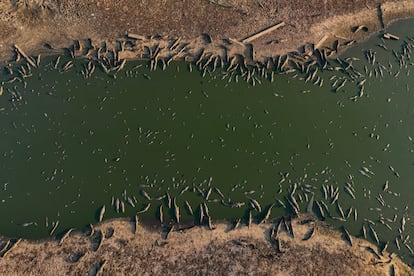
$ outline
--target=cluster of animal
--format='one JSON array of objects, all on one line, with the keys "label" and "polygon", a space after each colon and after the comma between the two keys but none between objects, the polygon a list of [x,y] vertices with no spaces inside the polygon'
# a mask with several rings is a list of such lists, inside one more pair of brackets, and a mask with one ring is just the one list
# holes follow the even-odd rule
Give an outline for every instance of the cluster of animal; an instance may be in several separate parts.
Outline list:
[{"label": "cluster of animal", "polygon": [[[365,88],[368,78],[379,78],[387,74],[397,78],[402,71],[409,75],[411,52],[414,47],[414,38],[409,37],[404,41],[400,51],[391,50],[399,66],[385,65],[380,63],[375,50],[369,49],[365,51],[365,57],[368,63],[362,67],[357,57],[328,59],[338,51],[339,41],[335,41],[331,49],[320,49],[311,45],[306,46],[303,53],[290,53],[286,55],[267,58],[263,63],[254,62],[239,54],[231,56],[220,54],[204,49],[194,52],[188,42],[182,42],[178,39],[162,41],[156,37],[150,39],[137,35],[129,34],[124,41],[117,41],[112,50],[105,41],[98,46],[90,40],[76,42],[67,49],[71,59],[58,56],[51,65],[55,69],[62,73],[74,68],[74,58],[83,57],[88,58],[81,71],[83,78],[90,78],[98,68],[115,78],[117,73],[126,68],[126,59],[122,58],[128,51],[140,53],[140,58],[149,59],[148,67],[152,70],[159,68],[165,69],[174,60],[184,59],[189,61],[187,69],[192,72],[196,68],[204,77],[218,71],[223,80],[236,81],[242,79],[253,85],[267,79],[273,83],[276,74],[283,74],[317,86],[323,86],[324,80],[321,72],[331,72],[331,87],[333,92],[345,91],[350,82],[358,86],[358,93],[349,98],[354,101],[367,95]],[[197,225],[207,225],[210,230],[214,228],[209,208],[213,205],[221,205],[228,208],[247,208],[245,216],[235,220],[234,227],[239,227],[242,223],[248,226],[255,222],[260,223],[271,220],[273,209],[280,208],[296,215],[304,211],[303,205],[307,204],[306,212],[314,212],[321,220],[330,219],[344,223],[353,218],[354,222],[360,222],[357,208],[352,206],[345,208],[344,197],[356,200],[360,194],[353,175],[349,176],[344,186],[334,184],[332,169],[326,168],[317,175],[315,182],[309,175],[304,175],[297,180],[291,179],[288,173],[283,173],[277,187],[277,197],[263,209],[260,203],[260,198],[255,191],[246,191],[245,198],[234,200],[209,180],[200,184],[186,185],[174,197],[167,191],[158,196],[151,196],[149,189],[140,190],[140,198],[123,193],[121,197],[112,196],[110,204],[117,213],[125,213],[127,208],[133,208],[137,216],[156,209],[157,216],[161,224],[168,226],[171,232],[174,225],[180,225],[185,218],[193,217]],[[382,190],[375,198],[381,206],[373,210],[380,212],[377,221],[366,218],[362,221],[361,236],[372,239],[379,245],[384,238],[377,235],[378,224],[382,225],[391,231],[399,222],[398,236],[392,241],[399,250],[403,244],[412,255],[410,236],[405,229],[409,218],[407,214],[397,214],[392,219],[381,213],[381,208],[390,208],[385,197],[389,195],[399,197],[399,193],[391,191],[390,182],[386,180]],[[40,54],[35,58],[28,56],[21,48],[15,45],[17,65],[6,65],[7,79],[2,86],[7,85],[5,89],[11,96],[13,102],[21,101],[23,96],[17,89],[7,87],[17,81],[27,86],[27,79],[33,75],[32,69],[39,67],[41,60]],[[374,178],[376,173],[370,166],[363,164],[357,171],[363,177],[369,179]],[[139,138],[155,140],[159,133],[155,131],[143,131],[139,129]],[[272,231],[271,239],[280,251],[277,237],[280,227],[286,223],[282,220]],[[190,191],[203,199],[195,204],[181,196]],[[55,234],[59,224],[59,219],[50,224],[50,235]],[[102,221],[108,209],[103,205],[99,211],[98,221]],[[400,173],[392,165],[388,165],[389,170],[396,178],[400,178]],[[352,246],[352,238],[348,231],[344,229],[346,239]],[[387,50],[387,42],[382,40],[378,47]],[[370,198],[371,190],[364,190],[365,198]],[[329,176],[319,185],[309,183],[317,183],[324,176]],[[389,151],[390,143],[384,147],[384,152]],[[27,227],[36,223],[30,222],[21,225]],[[206,38],[206,44],[211,43],[211,38]],[[174,160],[174,156],[168,156],[168,161]],[[314,229],[306,239],[313,237]],[[378,135],[373,134],[372,138],[380,139]],[[127,76],[132,70],[124,70]],[[69,236],[71,229],[63,237]],[[146,73],[143,77],[152,78]],[[112,161],[118,163],[119,157]],[[144,41],[145,45],[137,42]],[[289,229],[288,223],[284,228]],[[48,220],[45,227],[49,227]],[[318,188],[321,193],[317,194]]]}]

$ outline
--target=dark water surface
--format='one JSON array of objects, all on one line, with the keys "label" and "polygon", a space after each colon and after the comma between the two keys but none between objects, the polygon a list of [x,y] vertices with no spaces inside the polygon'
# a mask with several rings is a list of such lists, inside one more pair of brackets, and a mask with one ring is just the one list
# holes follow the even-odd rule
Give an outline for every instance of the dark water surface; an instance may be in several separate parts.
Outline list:
[{"label": "dark water surface", "polygon": [[[377,232],[381,244],[389,240],[388,249],[398,253],[408,262],[412,262],[410,251],[414,246],[409,236],[414,236],[413,220],[414,170],[414,76],[411,52],[414,48],[413,20],[404,20],[394,24],[386,30],[401,37],[399,41],[383,41],[376,36],[346,51],[341,58],[354,57],[353,70],[326,71],[317,75],[325,81],[322,87],[303,80],[308,76],[296,73],[276,74],[273,84],[265,79],[253,86],[240,79],[238,83],[223,77],[226,73],[216,71],[203,77],[198,71],[189,72],[187,63],[173,63],[165,70],[149,71],[146,62],[129,62],[115,79],[98,70],[87,80],[79,74],[85,61],[75,61],[75,68],[62,74],[51,66],[55,58],[45,58],[40,69],[33,70],[26,86],[21,82],[7,83],[0,101],[0,231],[2,235],[35,238],[48,237],[53,222],[58,221],[57,234],[73,226],[80,229],[89,223],[97,223],[99,208],[106,206],[105,218],[133,215],[151,202],[151,207],[142,217],[157,218],[159,206],[163,204],[165,220],[173,219],[173,211],[168,212],[166,200],[155,200],[167,192],[176,199],[181,211],[181,219],[192,220],[183,203],[187,200],[195,212],[201,202],[207,202],[212,219],[247,217],[250,197],[258,201],[264,210],[273,203],[272,218],[293,212],[286,199],[296,186],[294,196],[302,212],[306,212],[307,202],[313,193],[316,201],[327,204],[330,214],[324,212],[327,221],[337,226],[345,226],[353,235],[361,236],[363,225],[367,231],[369,240],[375,241],[369,225]],[[125,213],[117,213],[111,203],[112,197],[125,203]],[[375,55],[375,61],[370,63],[365,57],[370,48]],[[337,87],[347,78],[346,85],[335,93],[331,85]],[[264,214],[253,210],[253,216],[258,219]],[[145,198],[140,191],[145,191],[152,199]],[[221,196],[214,188],[218,188],[224,196],[223,203]],[[135,206],[128,205],[128,196]],[[316,204],[313,210],[320,216]],[[2,78],[6,80],[11,77],[3,74]],[[242,207],[228,207],[237,203]],[[325,198],[323,185],[328,190]],[[341,67],[333,61],[332,67]],[[279,200],[288,207],[280,206]]]}]

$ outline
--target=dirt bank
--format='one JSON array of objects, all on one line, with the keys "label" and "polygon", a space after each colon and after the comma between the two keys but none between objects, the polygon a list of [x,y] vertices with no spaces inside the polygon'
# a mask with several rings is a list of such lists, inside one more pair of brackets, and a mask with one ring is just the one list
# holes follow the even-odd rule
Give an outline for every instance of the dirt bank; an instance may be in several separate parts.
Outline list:
[{"label": "dirt bank", "polygon": [[[252,274],[293,275],[308,275],[311,270],[313,275],[407,275],[412,271],[393,254],[381,252],[373,245],[363,240],[352,238],[352,245],[338,232],[332,230],[321,222],[305,217],[291,221],[294,237],[287,231],[282,223],[277,236],[274,232],[271,240],[270,235],[273,224],[255,224],[248,227],[243,225],[234,230],[229,231],[231,226],[225,223],[216,224],[214,231],[203,227],[195,227],[185,230],[175,229],[166,237],[166,233],[139,225],[135,230],[135,223],[125,220],[114,220],[95,226],[92,234],[89,229],[83,232],[73,232],[62,241],[53,239],[36,242],[22,240],[4,256],[0,260],[0,274],[7,275],[14,273],[40,275],[85,275],[89,273],[93,275],[99,271],[104,275],[147,274],[164,275],[173,271],[181,275],[229,275]],[[279,241],[277,246],[274,237]],[[309,234],[314,229],[313,235]]]},{"label": "dirt bank", "polygon": [[[51,51],[49,46],[58,49],[69,46],[75,40],[90,38],[96,43],[103,41],[114,41],[129,33],[150,36],[158,35],[162,38],[180,38],[184,41],[192,42],[204,33],[209,34],[217,46],[227,47],[268,27],[284,21],[284,26],[248,42],[253,46],[255,59],[262,60],[266,57],[298,50],[300,46],[311,43],[316,44],[325,36],[324,45],[331,46],[334,40],[339,40],[339,44],[347,44],[351,41],[365,38],[368,34],[378,30],[393,19],[414,15],[414,1],[391,0],[387,1],[373,0],[332,1],[322,0],[300,1],[283,1],[263,0],[259,1],[237,0],[216,0],[212,1],[202,0],[195,1],[185,0],[174,1],[154,0],[137,1],[133,0],[88,0],[84,1],[62,0],[18,0],[16,1],[0,1],[0,59],[10,58],[14,44],[18,44],[29,54]],[[352,27],[366,25],[366,28],[353,34]]]}]

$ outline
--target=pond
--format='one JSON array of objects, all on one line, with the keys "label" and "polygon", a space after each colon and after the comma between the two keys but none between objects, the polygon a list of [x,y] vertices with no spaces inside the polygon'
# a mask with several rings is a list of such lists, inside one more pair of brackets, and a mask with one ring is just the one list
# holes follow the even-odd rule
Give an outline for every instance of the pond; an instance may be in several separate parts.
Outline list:
[{"label": "pond", "polygon": [[[389,241],[388,249],[400,255],[407,262],[412,262],[413,211],[414,149],[414,80],[410,74],[414,64],[410,56],[414,45],[414,35],[409,29],[414,20],[397,21],[386,30],[399,36],[399,40],[383,40],[377,35],[345,51],[339,60],[330,62],[330,70],[302,74],[292,70],[276,73],[264,72],[263,78],[255,68],[254,83],[243,81],[243,74],[219,69],[204,74],[186,62],[173,62],[164,70],[151,71],[146,61],[130,61],[115,75],[108,75],[98,68],[88,79],[80,73],[87,61],[75,59],[73,68],[62,74],[62,66],[70,59],[63,56],[55,69],[56,57],[46,57],[24,82],[6,82],[12,78],[5,70],[0,77],[5,81],[3,95],[0,99],[0,218],[0,234],[34,239],[60,233],[71,227],[82,229],[86,224],[98,222],[100,209],[105,205],[104,219],[138,215],[150,223],[159,224],[160,207],[163,211],[164,224],[175,220],[174,203],[179,207],[181,221],[198,221],[201,203],[205,203],[213,220],[241,218],[246,221],[250,211],[254,220],[260,220],[271,206],[271,218],[308,210],[308,202],[313,200],[312,210],[335,226],[345,226],[352,235],[363,236],[365,228],[368,240],[375,242],[377,237],[381,246]],[[18,63],[11,68],[23,70]]]}]

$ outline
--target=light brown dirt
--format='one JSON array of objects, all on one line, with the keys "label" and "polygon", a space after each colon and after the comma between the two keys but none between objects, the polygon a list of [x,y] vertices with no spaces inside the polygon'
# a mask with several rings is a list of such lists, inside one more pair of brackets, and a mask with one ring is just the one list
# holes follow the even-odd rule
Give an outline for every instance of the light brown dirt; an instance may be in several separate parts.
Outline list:
[{"label": "light brown dirt", "polygon": [[[191,41],[203,33],[209,33],[215,41],[227,38],[240,40],[281,21],[286,22],[285,26],[252,42],[257,60],[262,60],[266,57],[298,50],[299,46],[309,43],[316,43],[325,35],[329,36],[326,45],[339,37],[342,43],[352,39],[362,39],[380,28],[378,13],[378,4],[382,2],[383,21],[387,23],[394,19],[413,15],[414,2],[409,0],[363,0],[341,1],[314,0],[306,1],[297,0],[289,1],[263,0],[259,1],[239,0],[178,0],[174,1],[158,0],[87,0],[83,1],[63,0],[16,0],[12,1],[2,0],[0,4],[0,59],[10,58],[13,44],[18,44],[31,54],[44,50],[43,43],[48,43],[57,49],[69,46],[74,40],[90,38],[94,41],[115,40],[130,32],[147,36],[158,35],[165,37],[178,37]],[[351,33],[351,28],[360,25],[368,25],[368,32]]]},{"label": "light brown dirt", "polygon": [[[134,224],[125,220],[114,220],[95,226],[95,233],[102,231],[106,236],[97,250],[99,235],[95,234],[91,237],[82,232],[73,232],[60,246],[58,240],[51,239],[37,242],[23,240],[4,257],[0,259],[0,274],[7,275],[14,273],[29,275],[79,275],[94,274],[101,264],[105,264],[100,275],[123,275],[127,274],[142,275],[164,275],[172,273],[180,275],[266,275],[390,275],[391,266],[395,266],[396,275],[408,275],[413,272],[394,255],[385,252],[379,257],[368,251],[367,246],[377,250],[375,246],[363,240],[353,238],[353,247],[342,238],[340,233],[331,230],[320,222],[300,223],[303,219],[292,220],[294,239],[285,232],[279,234],[281,252],[276,251],[269,241],[270,224],[252,225],[249,229],[246,225],[229,232],[229,224],[219,223],[213,231],[202,227],[193,227],[192,229],[172,231],[166,240],[161,231],[139,226],[134,235]],[[317,227],[314,236],[308,240],[302,239],[313,226]]]}]

